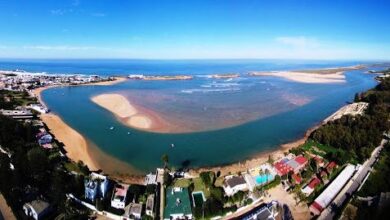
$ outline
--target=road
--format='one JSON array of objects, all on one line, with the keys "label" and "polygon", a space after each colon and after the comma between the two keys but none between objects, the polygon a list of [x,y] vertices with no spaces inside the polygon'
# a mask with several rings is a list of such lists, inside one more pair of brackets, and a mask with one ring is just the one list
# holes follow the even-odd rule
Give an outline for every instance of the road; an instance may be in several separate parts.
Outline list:
[{"label": "road", "polygon": [[329,206],[322,212],[318,219],[319,220],[329,220],[334,218],[337,213],[333,210],[339,210],[343,205],[356,191],[360,186],[368,174],[371,170],[384,146],[387,142],[384,138],[380,145],[374,149],[369,159],[365,161],[363,165],[361,165],[354,175],[344,187]]}]

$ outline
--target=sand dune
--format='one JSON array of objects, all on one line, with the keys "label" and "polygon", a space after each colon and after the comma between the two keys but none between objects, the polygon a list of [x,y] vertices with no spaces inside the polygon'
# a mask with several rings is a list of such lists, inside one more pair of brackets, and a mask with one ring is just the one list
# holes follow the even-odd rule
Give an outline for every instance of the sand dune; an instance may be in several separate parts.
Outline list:
[{"label": "sand dune", "polygon": [[152,122],[151,118],[144,114],[139,113],[135,107],[123,96],[119,94],[103,94],[94,97],[93,96],[91,100],[98,105],[108,110],[114,114],[122,121],[131,127],[148,130],[152,128]]},{"label": "sand dune", "polygon": [[324,74],[323,73],[319,73],[313,72],[314,73],[306,72],[284,71],[273,71],[269,72],[253,72],[249,74],[252,76],[273,76],[280,77],[293,81],[303,83],[342,83],[346,82],[345,80],[345,76],[342,71]]}]

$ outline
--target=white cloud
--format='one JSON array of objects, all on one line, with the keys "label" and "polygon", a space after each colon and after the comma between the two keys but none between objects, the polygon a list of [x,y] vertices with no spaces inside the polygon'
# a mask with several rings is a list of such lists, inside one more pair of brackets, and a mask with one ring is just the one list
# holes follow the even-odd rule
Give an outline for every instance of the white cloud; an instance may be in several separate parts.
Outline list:
[{"label": "white cloud", "polygon": [[84,46],[76,46],[58,45],[54,46],[46,45],[34,45],[32,46],[25,46],[22,48],[27,49],[39,50],[43,50],[50,51],[48,50],[65,51],[69,51],[86,50],[90,50],[97,49],[96,47]]},{"label": "white cloud", "polygon": [[320,45],[318,41],[317,40],[313,38],[309,38],[304,36],[286,36],[284,37],[279,37],[275,38],[275,41],[278,43],[283,44],[289,46],[301,48],[316,47]]}]

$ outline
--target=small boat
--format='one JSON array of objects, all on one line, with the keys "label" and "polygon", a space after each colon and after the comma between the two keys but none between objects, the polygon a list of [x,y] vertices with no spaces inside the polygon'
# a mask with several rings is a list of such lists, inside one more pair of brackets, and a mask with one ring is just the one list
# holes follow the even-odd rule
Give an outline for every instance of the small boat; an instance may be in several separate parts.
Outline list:
[{"label": "small boat", "polygon": [[126,133],[129,135],[132,133],[128,132]]},{"label": "small boat", "polygon": [[111,125],[110,130],[114,130],[114,127],[112,126]]},{"label": "small boat", "polygon": [[173,148],[176,146],[172,143],[171,146]]}]

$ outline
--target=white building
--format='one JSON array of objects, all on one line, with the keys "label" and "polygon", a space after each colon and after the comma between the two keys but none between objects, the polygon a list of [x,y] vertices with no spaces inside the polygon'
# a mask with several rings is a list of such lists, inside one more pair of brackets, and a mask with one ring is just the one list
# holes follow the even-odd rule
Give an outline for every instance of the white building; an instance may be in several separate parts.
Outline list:
[{"label": "white building", "polygon": [[319,215],[333,200],[337,195],[352,176],[355,172],[356,168],[355,165],[349,164],[344,169],[332,182],[315,200],[310,206],[309,208],[311,212],[315,215]]},{"label": "white building", "polygon": [[127,215],[127,216],[133,219],[141,219],[142,209],[142,204],[136,203],[132,203],[128,206]]},{"label": "white building", "polygon": [[28,203],[25,203],[23,206],[23,210],[26,215],[26,216],[31,217],[36,220],[42,219],[45,215],[49,213],[50,209],[50,204],[41,200],[35,200]]},{"label": "white building", "polygon": [[111,200],[111,206],[117,209],[124,209],[126,204],[127,194],[127,193],[129,186],[124,184],[118,184],[114,189]]},{"label": "white building", "polygon": [[108,190],[109,181],[107,177],[107,176],[92,172],[89,177],[85,179],[85,198],[91,201],[95,201],[96,198],[105,198],[106,195]]},{"label": "white building", "polygon": [[148,196],[146,203],[146,214],[150,216],[154,217],[154,198],[155,198],[154,194],[152,194]]},{"label": "white building", "polygon": [[225,193],[227,196],[231,196],[238,192],[239,191],[243,191],[248,190],[248,187],[244,177],[240,176],[232,176],[234,175],[225,177],[224,186],[223,186]]}]

